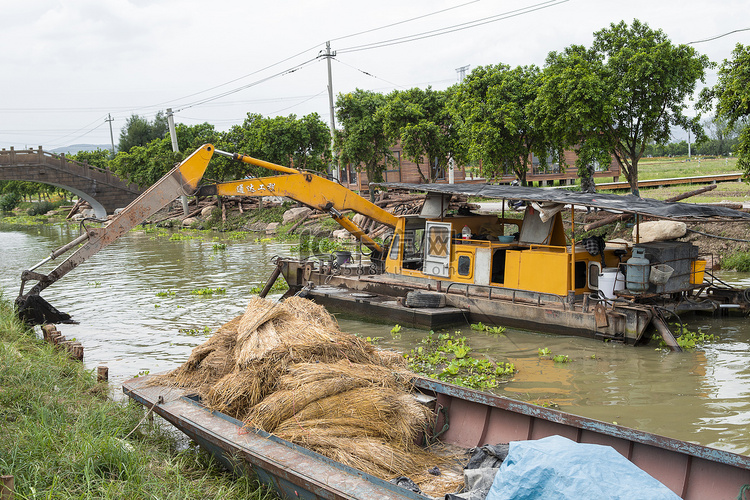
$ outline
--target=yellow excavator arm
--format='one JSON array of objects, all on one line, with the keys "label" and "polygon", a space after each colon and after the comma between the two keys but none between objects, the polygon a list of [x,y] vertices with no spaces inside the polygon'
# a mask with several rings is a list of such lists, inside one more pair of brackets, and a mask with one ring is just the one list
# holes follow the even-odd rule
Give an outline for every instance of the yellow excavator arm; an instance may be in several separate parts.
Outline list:
[{"label": "yellow excavator arm", "polygon": [[[397,219],[393,215],[337,183],[312,174],[245,156],[216,150],[212,144],[205,144],[169,172],[124,209],[103,228],[88,229],[76,239],[55,250],[45,259],[22,273],[20,291],[16,303],[20,317],[32,324],[42,324],[69,320],[70,316],[59,312],[40,297],[39,293],[92,256],[181,195],[210,194],[241,196],[284,196],[329,213],[342,226],[361,239],[363,243],[379,255],[383,249],[348,218],[341,215],[343,210],[353,210],[395,228]],[[204,187],[196,191],[207,167],[214,154],[230,157],[236,160],[264,167],[282,173],[277,176],[238,181]],[[34,270],[75,248],[74,252],[46,276]],[[26,294],[24,289],[28,281],[38,281]]]},{"label": "yellow excavator arm", "polygon": [[[86,228],[80,236],[63,246],[51,252],[50,256],[29,269],[22,272],[20,292],[15,302],[20,317],[31,324],[40,324],[67,321],[70,316],[57,310],[40,297],[39,293],[107,246],[115,241],[155,212],[164,207],[181,195],[193,195],[214,153],[214,147],[210,144],[206,144],[193,153],[143,193],[102,228]],[[75,248],[72,254],[47,275],[34,271],[41,266]],[[26,294],[24,289],[27,281],[38,281]]]},{"label": "yellow excavator arm", "polygon": [[235,160],[281,172],[281,175],[235,181],[200,187],[198,194],[202,196],[212,195],[253,197],[272,196],[287,197],[311,207],[328,213],[342,226],[369,248],[378,254],[382,255],[382,248],[347,217],[342,215],[342,211],[349,210],[362,214],[388,226],[395,228],[398,219],[390,213],[338,183],[309,172],[301,172],[295,169],[278,165],[244,155],[227,153],[217,149],[215,154],[226,156]]}]

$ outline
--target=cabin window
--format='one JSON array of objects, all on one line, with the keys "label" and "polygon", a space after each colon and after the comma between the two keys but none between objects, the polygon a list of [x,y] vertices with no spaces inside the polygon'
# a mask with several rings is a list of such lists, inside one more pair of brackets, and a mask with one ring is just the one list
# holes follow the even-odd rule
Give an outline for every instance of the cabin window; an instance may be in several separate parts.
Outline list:
[{"label": "cabin window", "polygon": [[578,289],[586,287],[587,283],[586,279],[587,275],[587,264],[584,260],[575,262],[574,275],[574,288]]},{"label": "cabin window", "polygon": [[460,276],[471,276],[471,257],[467,256],[460,256],[458,259],[457,271]]},{"label": "cabin window", "polygon": [[406,269],[421,270],[423,262],[423,252],[422,252],[424,236],[424,229],[417,229],[415,230],[409,230],[404,232],[404,248],[402,258],[402,267]]},{"label": "cabin window", "polygon": [[399,245],[400,241],[398,233],[393,237],[390,249],[389,258],[392,260],[396,260],[398,257]]},{"label": "cabin window", "polygon": [[427,250],[428,255],[436,257],[443,257],[447,256],[448,252],[450,236],[448,228],[441,226],[432,226],[429,231],[427,241],[428,245]]}]

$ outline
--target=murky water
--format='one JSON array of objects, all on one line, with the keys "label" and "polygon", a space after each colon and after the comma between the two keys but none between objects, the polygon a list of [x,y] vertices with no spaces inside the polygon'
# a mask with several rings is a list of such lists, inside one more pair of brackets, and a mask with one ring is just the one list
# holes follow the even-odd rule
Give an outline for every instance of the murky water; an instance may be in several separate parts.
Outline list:
[{"label": "murky water", "polygon": [[[488,335],[461,328],[474,352],[494,360],[514,362],[519,373],[496,391],[504,396],[546,404],[554,403],[565,411],[739,453],[750,454],[750,325],[750,318],[688,318],[688,328],[718,335],[719,340],[700,349],[682,353],[666,353],[651,347],[631,347],[578,338],[555,336],[509,329],[504,336]],[[131,232],[41,294],[57,308],[73,315],[80,325],[61,325],[62,334],[83,342],[87,368],[108,365],[112,387],[141,372],[156,372],[173,368],[185,361],[192,348],[206,340],[212,330],[244,310],[251,288],[265,282],[272,269],[271,258],[277,254],[288,254],[291,244],[268,241],[228,240],[222,235],[175,241],[151,233]],[[0,227],[0,284],[6,298],[16,298],[21,271],[45,258],[51,250],[75,237],[77,229],[58,226],[31,226],[27,227]],[[372,337],[381,337],[380,346],[408,352],[427,334],[422,330],[403,328],[395,338],[391,333],[392,326],[341,319],[342,329]],[[570,363],[558,363],[538,356],[540,347],[569,357]],[[723,273],[722,279],[750,288],[750,275]],[[189,293],[203,288],[224,288],[227,293],[202,296]],[[226,250],[215,249],[216,243],[226,243]]]}]

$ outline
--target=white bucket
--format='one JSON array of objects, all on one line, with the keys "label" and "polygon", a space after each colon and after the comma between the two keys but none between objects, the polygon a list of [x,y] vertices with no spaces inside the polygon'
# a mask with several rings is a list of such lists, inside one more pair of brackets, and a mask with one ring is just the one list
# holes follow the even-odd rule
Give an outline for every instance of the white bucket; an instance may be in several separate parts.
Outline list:
[{"label": "white bucket", "polygon": [[606,299],[614,299],[615,297],[614,291],[619,290],[623,290],[625,287],[625,277],[617,268],[611,267],[613,268],[604,268],[598,278],[598,285],[599,293]]}]

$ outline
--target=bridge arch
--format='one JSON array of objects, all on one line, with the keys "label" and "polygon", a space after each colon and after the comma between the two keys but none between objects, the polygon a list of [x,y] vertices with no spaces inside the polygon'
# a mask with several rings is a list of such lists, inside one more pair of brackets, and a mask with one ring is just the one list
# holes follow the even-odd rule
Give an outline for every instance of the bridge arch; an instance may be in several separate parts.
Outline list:
[{"label": "bridge arch", "polygon": [[0,180],[14,180],[38,182],[55,186],[73,193],[90,204],[98,218],[104,218],[119,208],[127,206],[141,194],[142,190],[134,184],[123,181],[108,170],[71,160],[62,155],[45,152],[41,146],[37,150],[31,149],[26,150],[4,149],[0,150]]}]

